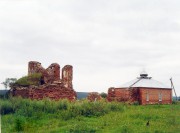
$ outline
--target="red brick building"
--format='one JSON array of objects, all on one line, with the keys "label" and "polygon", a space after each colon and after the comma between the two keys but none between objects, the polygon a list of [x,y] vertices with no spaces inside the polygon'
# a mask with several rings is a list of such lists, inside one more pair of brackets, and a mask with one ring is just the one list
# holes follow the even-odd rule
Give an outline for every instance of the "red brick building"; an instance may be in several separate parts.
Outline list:
[{"label": "red brick building", "polygon": [[115,88],[109,88],[107,97],[108,101],[114,101],[114,100],[118,101],[122,101],[126,102],[127,101],[132,103],[134,102],[138,102],[143,105],[148,104],[171,104],[172,102],[172,88],[169,87],[165,85],[160,82],[155,80],[150,77],[148,77],[148,74],[144,72],[143,73],[139,75],[141,76],[119,87]]}]

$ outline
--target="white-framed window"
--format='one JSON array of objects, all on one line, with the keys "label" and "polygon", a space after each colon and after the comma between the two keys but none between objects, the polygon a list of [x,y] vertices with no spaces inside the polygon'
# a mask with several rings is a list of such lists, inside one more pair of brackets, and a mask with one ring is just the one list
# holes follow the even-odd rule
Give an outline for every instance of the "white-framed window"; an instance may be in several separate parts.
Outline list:
[{"label": "white-framed window", "polygon": [[162,101],[162,92],[159,92],[159,101]]},{"label": "white-framed window", "polygon": [[146,95],[146,101],[149,101],[149,92],[147,90]]}]

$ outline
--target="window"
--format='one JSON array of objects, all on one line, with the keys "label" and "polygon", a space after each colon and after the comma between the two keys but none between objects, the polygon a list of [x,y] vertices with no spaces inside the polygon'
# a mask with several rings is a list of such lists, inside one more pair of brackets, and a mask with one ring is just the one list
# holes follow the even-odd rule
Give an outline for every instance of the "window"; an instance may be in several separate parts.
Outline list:
[{"label": "window", "polygon": [[163,93],[159,92],[159,101],[162,101],[162,94]]},{"label": "window", "polygon": [[146,101],[149,101],[149,92],[147,90],[146,95]]}]

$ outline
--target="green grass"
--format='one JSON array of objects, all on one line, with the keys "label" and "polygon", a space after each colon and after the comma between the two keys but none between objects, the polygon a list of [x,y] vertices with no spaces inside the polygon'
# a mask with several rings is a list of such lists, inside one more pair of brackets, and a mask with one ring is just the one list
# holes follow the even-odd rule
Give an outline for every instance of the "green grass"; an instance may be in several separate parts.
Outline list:
[{"label": "green grass", "polygon": [[[178,133],[180,130],[180,103],[169,105],[148,105],[144,106],[134,105],[127,105],[127,104],[112,102],[114,103],[108,103],[104,101],[95,102],[89,102],[85,100],[78,101],[74,102],[68,102],[67,100],[57,101],[52,101],[47,99],[39,101],[17,98],[11,98],[8,100],[0,100],[1,107],[2,121],[2,133],[19,133],[17,132],[26,133],[89,133]],[[146,126],[147,121],[149,121],[149,126]]]}]

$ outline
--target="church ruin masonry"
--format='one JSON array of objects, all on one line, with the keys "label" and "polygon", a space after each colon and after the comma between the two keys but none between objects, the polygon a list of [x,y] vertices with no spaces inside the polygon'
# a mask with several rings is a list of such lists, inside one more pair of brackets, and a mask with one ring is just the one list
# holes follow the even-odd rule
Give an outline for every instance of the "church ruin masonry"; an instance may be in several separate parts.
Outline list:
[{"label": "church ruin masonry", "polygon": [[11,94],[14,96],[20,96],[24,98],[37,99],[49,98],[54,100],[65,99],[65,98],[70,100],[71,101],[76,100],[77,96],[75,91],[74,91],[72,83],[73,77],[73,68],[71,65],[67,65],[62,68],[62,73],[60,71],[60,65],[56,63],[51,64],[47,69],[43,68],[41,64],[42,63],[40,63],[36,61],[30,61],[28,64],[28,75],[34,74],[37,73],[41,73],[42,77],[41,78],[40,85],[38,86],[31,85],[27,87],[20,86],[16,86],[11,88]]}]

